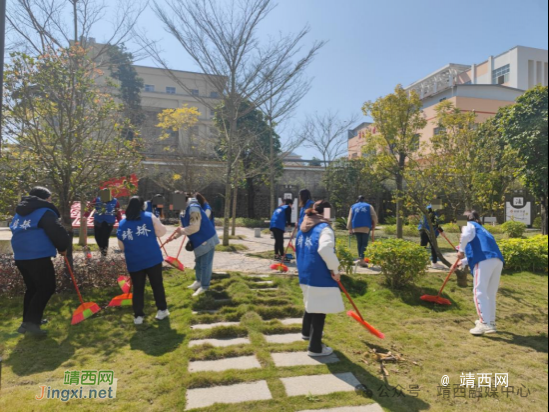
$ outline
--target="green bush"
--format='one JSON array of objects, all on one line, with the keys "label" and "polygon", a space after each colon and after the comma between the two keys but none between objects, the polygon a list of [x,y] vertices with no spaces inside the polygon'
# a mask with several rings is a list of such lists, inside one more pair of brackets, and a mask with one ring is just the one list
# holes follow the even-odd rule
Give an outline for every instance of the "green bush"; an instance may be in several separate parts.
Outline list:
[{"label": "green bush", "polygon": [[266,220],[259,219],[241,218],[237,218],[236,221],[236,226],[238,227],[253,228],[251,229],[258,228],[268,228],[270,224],[265,221]]},{"label": "green bush", "polygon": [[490,224],[489,224],[485,226],[484,226],[487,231],[494,235],[498,235],[505,234],[504,227],[501,225],[496,225],[494,226]]},{"label": "green bush", "polygon": [[348,242],[342,239],[338,239],[336,249],[337,256],[340,262],[341,267],[345,272],[347,276],[351,276],[354,272],[355,262],[354,256],[348,246]]},{"label": "green bush", "polygon": [[461,233],[461,228],[458,224],[454,223],[449,223],[441,225],[445,232],[453,234],[460,233]]},{"label": "green bush", "polygon": [[341,217],[341,218],[336,219],[336,229],[339,230],[349,230],[347,229],[348,223],[348,219],[346,218]]},{"label": "green bush", "polygon": [[541,216],[538,216],[534,221],[532,227],[533,225],[533,228],[541,230],[542,226],[542,220]]},{"label": "green bush", "polygon": [[505,259],[505,265],[507,269],[517,271],[533,270],[534,271],[543,271],[547,272],[548,268],[548,252],[549,248],[548,243],[548,236],[539,235],[525,239],[508,239],[500,241],[499,244]]},{"label": "green bush", "polygon": [[397,221],[397,218],[393,216],[389,216],[385,218],[385,224],[390,225],[396,225]]},{"label": "green bush", "polygon": [[[409,226],[405,225],[403,228],[404,236],[409,237],[417,237],[419,236],[419,232],[416,226]],[[397,230],[396,225],[384,225],[383,228],[384,233],[389,236],[396,236]]]},{"label": "green bush", "polygon": [[417,227],[422,219],[422,217],[416,215],[412,215],[408,217],[407,220],[408,225]]},{"label": "green bush", "polygon": [[387,285],[391,288],[396,289],[400,289],[408,285],[416,283],[414,282],[426,273],[426,268],[430,261],[430,256],[426,249],[413,242],[400,239],[388,239],[376,242],[370,245],[367,252],[369,258],[373,264],[381,267],[382,273],[385,277]]},{"label": "green bush", "polygon": [[501,225],[504,232],[505,233],[511,238],[520,238],[524,235],[525,231],[526,231],[527,225],[521,222],[513,221],[512,220],[506,222],[502,225]]}]

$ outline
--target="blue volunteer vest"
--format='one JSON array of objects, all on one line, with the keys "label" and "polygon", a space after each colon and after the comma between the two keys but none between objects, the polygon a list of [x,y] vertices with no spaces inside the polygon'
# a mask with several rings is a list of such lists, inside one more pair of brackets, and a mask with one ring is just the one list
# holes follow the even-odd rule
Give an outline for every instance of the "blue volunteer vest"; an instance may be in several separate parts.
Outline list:
[{"label": "blue volunteer vest", "polygon": [[[423,220],[421,220],[418,226],[418,230],[421,231],[426,230],[424,231],[430,232],[430,228],[431,228],[429,220],[427,216],[423,216]],[[439,231],[435,229],[435,233],[438,238],[440,234],[440,232]],[[436,213],[435,216],[437,216]]]},{"label": "blue volunteer vest", "polygon": [[329,226],[327,223],[322,223],[313,228],[312,230],[306,233],[299,231],[297,238],[296,245],[297,264],[298,268],[300,284],[315,287],[323,287],[327,288],[338,287],[337,282],[332,278],[331,273],[326,264],[318,252],[320,236],[322,231]]},{"label": "blue volunteer vest", "polygon": [[201,214],[201,226],[199,231],[189,237],[189,238],[195,250],[196,249],[204,244],[214,237],[217,233],[215,228],[212,223],[198,203],[193,203],[186,208],[185,214],[181,218],[181,223],[184,228],[190,226],[190,212],[191,208],[196,208]]},{"label": "blue volunteer vest", "polygon": [[55,214],[55,212],[47,208],[40,208],[30,214],[25,216],[15,215],[10,225],[13,236],[11,242],[15,260],[31,260],[49,257],[55,257],[57,254],[57,250],[43,229],[37,226],[45,213],[50,212]]},{"label": "blue volunteer vest", "polygon": [[149,212],[141,212],[141,218],[138,220],[131,220],[123,219],[120,223],[117,233],[117,238],[123,242],[127,267],[129,272],[136,272],[153,267],[163,262],[163,257],[156,236],[152,216]]},{"label": "blue volunteer vest", "polygon": [[476,230],[476,237],[466,246],[466,253],[471,271],[474,275],[474,270],[477,264],[490,259],[497,258],[504,262],[504,258],[500,249],[493,235],[489,232],[481,225],[475,222],[469,222],[472,223]]},{"label": "blue volunteer vest", "polygon": [[285,205],[278,207],[273,214],[271,221],[270,228],[272,229],[274,228],[285,231],[286,229],[286,211],[289,207],[288,205]]},{"label": "blue volunteer vest", "polygon": [[365,202],[361,202],[352,206],[352,228],[355,229],[365,227],[372,228],[372,222],[371,205]]},{"label": "blue volunteer vest", "polygon": [[115,210],[117,202],[118,202],[116,198],[114,198],[110,201],[106,203],[103,203],[99,196],[96,200],[94,219],[94,223],[101,223],[105,222],[113,226],[116,221],[116,212]]},{"label": "blue volunteer vest", "polygon": [[298,225],[298,228],[300,228],[305,216],[307,210],[313,207],[314,203],[312,200],[308,200],[303,208],[301,208],[300,213]]},{"label": "blue volunteer vest", "polygon": [[146,207],[145,211],[151,213],[153,213],[153,209],[152,202],[150,201],[146,201],[148,202],[144,202],[146,203]]},{"label": "blue volunteer vest", "polygon": [[213,209],[211,207],[208,203],[205,203],[203,207],[204,212],[205,211],[209,210],[210,212],[210,216],[209,218],[212,223],[214,223],[215,218],[214,217]]}]

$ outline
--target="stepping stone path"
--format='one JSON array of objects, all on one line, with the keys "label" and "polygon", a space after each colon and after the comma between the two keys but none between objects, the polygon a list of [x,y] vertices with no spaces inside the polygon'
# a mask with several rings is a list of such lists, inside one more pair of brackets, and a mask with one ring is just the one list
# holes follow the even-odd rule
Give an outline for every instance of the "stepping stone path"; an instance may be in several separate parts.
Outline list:
[{"label": "stepping stone path", "polygon": [[252,343],[248,338],[232,338],[230,339],[213,339],[191,340],[189,343],[189,347],[201,346],[209,344],[215,347],[226,347],[236,345],[243,345]]},{"label": "stepping stone path", "polygon": [[274,361],[276,367],[281,367],[304,366],[316,366],[324,364],[329,364],[336,363],[340,361],[337,355],[333,354],[329,356],[325,357],[321,357],[317,358],[308,356],[308,352],[292,352],[288,353],[274,353],[271,355]]},{"label": "stepping stone path", "polygon": [[206,324],[200,324],[192,326],[191,328],[195,330],[204,330],[213,329],[219,327],[223,327],[238,326],[241,324],[238,322],[218,322],[220,323]]},{"label": "stepping stone path", "polygon": [[266,381],[259,381],[254,383],[250,383],[227,386],[222,386],[199,389],[191,389],[187,391],[187,409],[202,408],[211,406],[216,403],[233,404],[244,402],[267,400],[273,399]]},{"label": "stepping stone path", "polygon": [[[187,409],[208,408],[217,403],[222,404],[237,404],[245,402],[264,401],[274,399],[265,380],[255,382],[224,386],[191,389],[187,390]],[[342,373],[337,375],[330,374],[284,378],[280,378],[288,397],[313,395],[318,396],[341,392],[353,392],[362,385],[352,373]],[[189,362],[189,373],[210,372],[216,373],[231,370],[244,370],[261,369],[262,367],[256,356],[252,355],[206,361],[199,361]],[[337,363],[341,360],[334,354],[328,357],[313,358],[309,357],[307,352],[288,352],[284,353],[272,353],[271,356],[276,367],[280,368],[302,366],[318,366]],[[228,347],[236,345],[248,345],[252,343],[249,338],[228,338],[224,339],[207,339],[193,340],[189,341],[189,348],[204,345],[211,345],[215,347]],[[301,412],[384,412],[378,404],[369,405],[328,409],[300,411]],[[270,344],[289,344],[297,342],[304,342],[300,333],[264,335],[266,341]],[[192,326],[192,330],[209,330],[221,327],[239,326],[240,322],[220,322],[209,324],[200,324]],[[301,318],[280,319],[283,326],[299,325],[303,322]],[[202,311],[193,311],[193,315],[218,313],[220,310],[204,310]],[[259,285],[275,285],[271,279],[255,282]],[[245,275],[250,278],[267,279],[272,275]],[[257,291],[276,291],[280,289],[276,288],[256,288]],[[218,299],[215,303],[229,303],[232,299]],[[220,272],[216,275],[228,275]]]},{"label": "stepping stone path", "polygon": [[330,375],[332,374],[324,375],[308,376],[285,378],[280,378],[283,384],[289,397],[298,396],[317,395],[326,395],[338,392],[354,392],[361,384],[352,373],[341,373],[343,374]]},{"label": "stepping stone path", "polygon": [[280,334],[278,335],[265,335],[265,338],[268,343],[275,344],[288,344],[303,341],[302,336],[301,334]]},{"label": "stepping stone path", "polygon": [[249,356],[245,357],[239,357],[216,360],[208,361],[199,361],[191,362],[189,366],[189,372],[193,373],[198,372],[222,372],[228,370],[244,370],[260,368],[262,367],[255,356]]},{"label": "stepping stone path", "polygon": [[345,407],[330,409],[313,410],[299,411],[302,412],[384,412],[380,405],[376,404],[371,404],[369,405],[360,406],[354,407]]}]

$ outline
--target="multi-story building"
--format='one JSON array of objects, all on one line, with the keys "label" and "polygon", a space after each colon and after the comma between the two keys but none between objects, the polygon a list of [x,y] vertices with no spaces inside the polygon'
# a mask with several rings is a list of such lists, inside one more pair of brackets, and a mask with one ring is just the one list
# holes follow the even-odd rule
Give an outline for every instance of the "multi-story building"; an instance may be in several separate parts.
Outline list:
[{"label": "multi-story building", "polygon": [[[423,102],[423,111],[428,123],[421,133],[421,141],[428,141],[438,132],[439,128],[436,118],[435,108],[440,102],[448,100],[463,111],[475,111],[478,121],[482,122],[495,115],[501,107],[513,104],[517,98],[527,90],[539,84],[549,86],[548,50],[518,46],[497,56],[490,56],[487,61],[474,65],[450,64],[440,69],[407,87],[406,90],[414,90],[419,94]],[[364,144],[352,130],[349,137],[349,158],[361,155],[361,149]]]}]

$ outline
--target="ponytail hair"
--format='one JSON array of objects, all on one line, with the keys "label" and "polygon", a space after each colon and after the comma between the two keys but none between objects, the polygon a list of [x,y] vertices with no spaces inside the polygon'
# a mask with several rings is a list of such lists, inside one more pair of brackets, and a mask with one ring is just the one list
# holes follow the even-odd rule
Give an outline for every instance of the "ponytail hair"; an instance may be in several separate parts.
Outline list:
[{"label": "ponytail hair", "polygon": [[126,220],[131,221],[140,220],[141,216],[141,212],[143,211],[144,201],[140,196],[135,196],[130,199],[130,201],[126,210]]},{"label": "ponytail hair", "polygon": [[465,212],[464,216],[466,216],[467,220],[470,222],[475,222],[482,225],[481,217],[479,213],[475,210],[473,210]]}]

